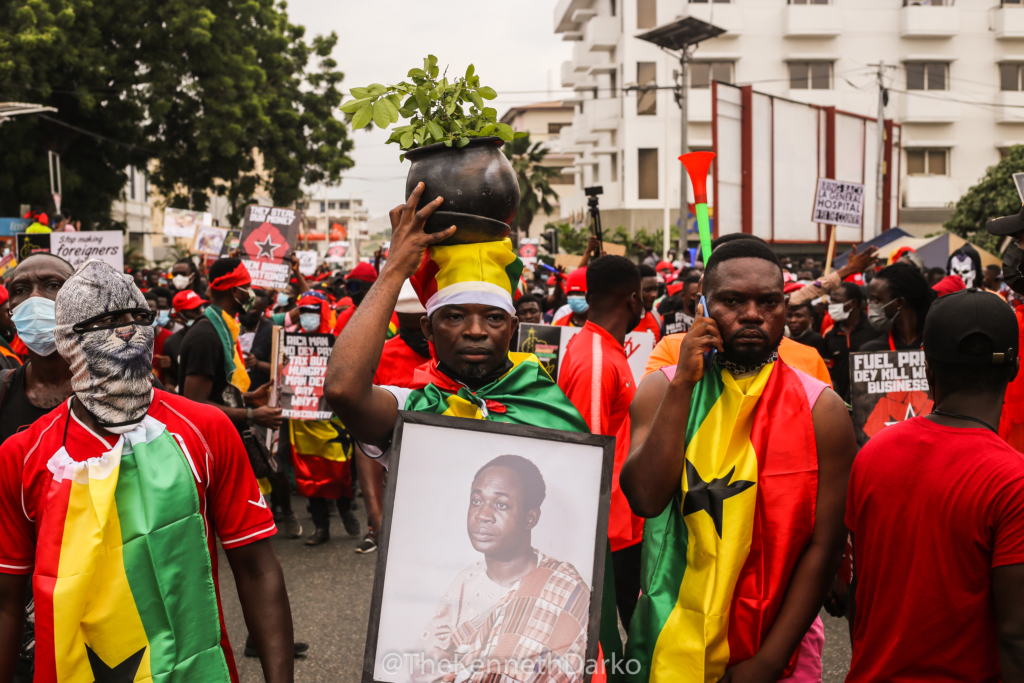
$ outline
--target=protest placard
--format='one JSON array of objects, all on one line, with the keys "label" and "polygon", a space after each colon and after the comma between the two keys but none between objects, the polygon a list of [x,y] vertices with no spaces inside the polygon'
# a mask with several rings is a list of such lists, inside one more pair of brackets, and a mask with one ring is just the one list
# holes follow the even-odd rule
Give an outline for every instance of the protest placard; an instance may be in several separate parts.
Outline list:
[{"label": "protest placard", "polygon": [[[564,356],[569,340],[583,328],[523,323],[519,327],[519,336],[515,348],[521,353],[535,353],[553,379],[557,380],[560,361]],[[631,369],[638,385],[643,376],[647,361],[654,348],[654,335],[650,332],[631,332],[625,338],[624,349]]]},{"label": "protest placard", "polygon": [[910,351],[860,352],[850,354],[852,417],[858,442],[861,446],[884,428],[913,417],[929,414],[933,405],[925,372],[924,351]]},{"label": "protest placard", "polygon": [[225,229],[214,227],[200,226],[196,231],[194,242],[192,248],[192,252],[210,256],[216,256],[221,253],[229,231]]},{"label": "protest placard", "polygon": [[303,251],[294,251],[299,260],[299,270],[302,275],[308,277],[314,275],[316,271],[319,253],[315,250],[307,250]]},{"label": "protest placard", "polygon": [[212,227],[212,213],[181,209],[167,208],[164,211],[164,221],[163,228],[165,236],[193,239],[199,226]]},{"label": "protest placard", "polygon": [[239,248],[241,230],[237,229],[229,229],[226,236],[219,255],[220,258],[228,257],[230,253]]},{"label": "protest placard", "polygon": [[815,223],[853,227],[861,227],[863,218],[865,185],[823,178],[818,179],[812,218]]},{"label": "protest placard", "polygon": [[251,205],[246,208],[240,239],[240,245],[242,252],[242,261],[250,273],[253,287],[271,288],[281,290],[287,286],[290,278],[290,266],[286,260],[294,249],[302,217],[301,212],[291,209]]},{"label": "protest placard", "polygon": [[349,246],[349,241],[335,241],[329,243],[325,263],[334,264],[344,263]]},{"label": "protest placard", "polygon": [[15,252],[8,252],[3,258],[0,258],[0,277],[2,277],[17,265],[17,262],[15,258]]},{"label": "protest placard", "polygon": [[278,368],[275,373],[276,390],[283,417],[287,419],[310,420],[329,420],[333,414],[324,397],[323,385],[329,359],[335,338],[332,334],[306,333],[289,333],[280,328],[277,349]]},{"label": "protest placard", "polygon": [[17,233],[15,237],[15,258],[19,261],[23,260],[32,253],[50,251],[50,237],[52,233]]},{"label": "protest placard", "polygon": [[98,259],[107,263],[120,272],[124,267],[124,234],[120,231],[88,231],[86,232],[55,232],[50,234],[50,252],[68,261],[76,268],[87,260]]}]

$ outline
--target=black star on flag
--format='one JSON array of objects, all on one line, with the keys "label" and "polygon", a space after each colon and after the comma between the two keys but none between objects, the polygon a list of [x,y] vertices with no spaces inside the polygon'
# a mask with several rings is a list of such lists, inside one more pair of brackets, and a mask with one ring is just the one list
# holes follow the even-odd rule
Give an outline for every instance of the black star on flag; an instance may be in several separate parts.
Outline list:
[{"label": "black star on flag", "polygon": [[683,517],[703,510],[711,517],[720,538],[722,538],[723,520],[723,502],[753,486],[755,482],[740,480],[729,483],[735,471],[734,466],[725,477],[711,480],[707,482],[703,480],[689,459],[685,459],[685,464],[687,483],[683,504]]},{"label": "black star on flag", "polygon": [[274,252],[283,245],[274,243],[270,235],[268,234],[263,242],[255,242],[255,245],[259,248],[259,252],[256,258],[274,258]]},{"label": "black star on flag", "polygon": [[139,669],[146,648],[144,647],[113,668],[109,667],[87,644],[86,649],[90,666],[92,670],[95,683],[132,683]]}]

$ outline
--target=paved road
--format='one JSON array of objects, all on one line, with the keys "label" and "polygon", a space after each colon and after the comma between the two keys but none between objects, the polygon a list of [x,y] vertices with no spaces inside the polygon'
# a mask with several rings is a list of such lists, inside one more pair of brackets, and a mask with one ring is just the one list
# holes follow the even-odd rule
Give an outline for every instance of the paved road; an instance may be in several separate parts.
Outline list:
[{"label": "paved road", "polygon": [[[377,554],[361,555],[352,552],[360,539],[347,537],[335,512],[332,522],[331,542],[315,548],[308,548],[299,540],[275,538],[274,545],[282,564],[288,586],[297,639],[310,643],[310,653],[296,662],[296,683],[360,683],[370,598]],[[260,683],[263,679],[258,659],[244,657],[242,653],[246,632],[230,569],[222,555],[220,565],[220,579],[226,620],[242,683]],[[824,683],[842,683],[849,665],[850,651],[846,621],[833,618],[822,612],[826,630],[826,640],[824,656]],[[293,503],[307,534],[312,531],[312,523],[301,498],[294,498]],[[358,513],[365,527],[364,512]]]}]

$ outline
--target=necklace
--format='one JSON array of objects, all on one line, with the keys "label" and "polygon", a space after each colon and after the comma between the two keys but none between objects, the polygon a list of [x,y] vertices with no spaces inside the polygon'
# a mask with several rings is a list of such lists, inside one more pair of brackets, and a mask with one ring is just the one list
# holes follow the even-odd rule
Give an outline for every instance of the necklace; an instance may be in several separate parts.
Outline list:
[{"label": "necklace", "polygon": [[974,422],[982,425],[994,433],[998,435],[998,431],[986,422],[980,419],[974,417],[958,414],[949,413],[933,408],[931,414]]},{"label": "necklace", "polygon": [[719,365],[731,372],[734,376],[748,374],[759,370],[768,364],[778,360],[778,354],[776,350],[763,362],[751,367],[741,366],[729,360],[723,359],[721,355],[716,355],[715,360]]}]

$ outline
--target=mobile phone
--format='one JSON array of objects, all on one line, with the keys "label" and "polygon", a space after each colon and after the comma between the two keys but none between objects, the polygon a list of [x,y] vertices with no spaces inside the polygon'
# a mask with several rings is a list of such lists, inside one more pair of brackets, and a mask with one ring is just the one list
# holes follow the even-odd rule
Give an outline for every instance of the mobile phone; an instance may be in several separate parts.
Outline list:
[{"label": "mobile phone", "polygon": [[[712,365],[717,349],[712,347],[705,351],[704,354],[705,369],[711,369]],[[699,301],[699,305],[701,306],[702,315],[709,318],[707,302],[703,294],[702,294]]]}]

